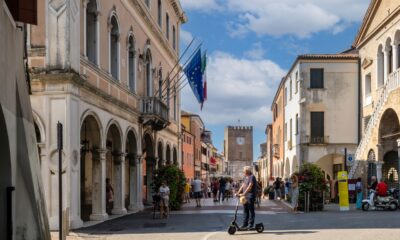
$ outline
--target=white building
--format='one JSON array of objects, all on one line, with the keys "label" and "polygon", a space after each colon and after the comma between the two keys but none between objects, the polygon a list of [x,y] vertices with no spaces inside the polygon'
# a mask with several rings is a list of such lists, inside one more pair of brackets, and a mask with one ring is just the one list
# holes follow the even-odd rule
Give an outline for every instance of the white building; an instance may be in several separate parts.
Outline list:
[{"label": "white building", "polygon": [[288,177],[294,172],[298,171],[301,164],[306,162],[315,163],[323,169],[328,180],[337,179],[337,172],[344,169],[344,149],[347,148],[349,154],[354,153],[358,143],[358,90],[359,82],[358,55],[350,53],[327,55],[302,55],[297,58],[284,80],[285,122],[284,134],[285,142],[285,152],[284,177]]}]

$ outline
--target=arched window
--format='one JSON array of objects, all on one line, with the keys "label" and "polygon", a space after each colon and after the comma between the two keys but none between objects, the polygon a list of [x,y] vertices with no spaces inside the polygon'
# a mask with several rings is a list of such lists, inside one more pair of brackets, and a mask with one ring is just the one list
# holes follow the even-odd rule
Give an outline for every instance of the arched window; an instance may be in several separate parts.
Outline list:
[{"label": "arched window", "polygon": [[161,0],[158,0],[158,23],[161,28],[162,26],[162,5]]},{"label": "arched window", "polygon": [[111,74],[114,79],[119,80],[119,29],[118,22],[115,16],[112,16],[111,19],[110,40],[110,70]]},{"label": "arched window", "polygon": [[176,29],[174,25],[173,28],[173,49],[176,50]]},{"label": "arched window", "polygon": [[136,61],[135,44],[134,39],[132,35],[129,36],[128,45],[128,69],[129,83],[129,87],[130,91],[134,93],[136,89]]},{"label": "arched window", "polygon": [[381,44],[378,49],[377,56],[377,83],[378,87],[383,86],[384,82],[384,57],[383,48]]},{"label": "arched window", "polygon": [[98,32],[97,34],[98,26],[97,28],[98,22],[97,18],[98,12],[96,0],[90,0],[86,8],[86,53],[85,53],[89,61],[93,63],[98,64],[98,38],[97,40]]},{"label": "arched window", "polygon": [[169,41],[169,16],[167,12],[166,14],[166,36]]},{"label": "arched window", "polygon": [[153,94],[153,89],[152,72],[152,59],[150,50],[148,50],[146,54],[146,92],[148,97],[152,96]]}]

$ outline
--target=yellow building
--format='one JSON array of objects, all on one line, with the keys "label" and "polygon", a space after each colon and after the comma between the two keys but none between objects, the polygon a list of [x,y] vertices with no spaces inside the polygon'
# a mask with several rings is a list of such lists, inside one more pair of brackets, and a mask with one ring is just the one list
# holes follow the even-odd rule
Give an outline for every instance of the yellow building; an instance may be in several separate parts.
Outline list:
[{"label": "yellow building", "polygon": [[399,121],[400,107],[400,56],[399,52],[400,36],[400,1],[376,0],[371,1],[371,2],[355,40],[353,45],[359,52],[361,63],[361,87],[360,91],[361,109],[361,117],[360,121],[362,138],[355,155],[356,161],[350,171],[349,177],[366,176],[370,177],[376,174],[379,179],[388,179],[391,185],[398,185],[398,166],[399,162],[398,158],[400,143],[400,125]]}]

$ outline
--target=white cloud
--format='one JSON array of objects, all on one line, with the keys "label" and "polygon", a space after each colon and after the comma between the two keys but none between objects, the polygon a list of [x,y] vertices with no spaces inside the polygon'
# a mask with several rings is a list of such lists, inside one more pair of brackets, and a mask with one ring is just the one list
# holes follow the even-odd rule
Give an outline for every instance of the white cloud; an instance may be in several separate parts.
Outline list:
[{"label": "white cloud", "polygon": [[225,9],[235,13],[239,16],[229,24],[231,36],[236,37],[241,36],[249,32],[254,32],[259,35],[270,35],[274,36],[293,35],[302,38],[310,37],[313,34],[322,31],[329,31],[335,34],[342,31],[352,23],[360,21],[370,1],[360,0],[280,0],[225,0]]},{"label": "white cloud", "polygon": [[244,56],[250,58],[250,59],[259,60],[263,59],[264,55],[265,55],[265,51],[263,47],[261,42],[254,43],[252,49],[249,50],[244,52]]},{"label": "white cloud", "polygon": [[184,89],[182,95],[182,109],[199,113],[207,124],[216,125],[223,125],[236,124],[240,118],[242,124],[247,124],[252,125],[260,129],[264,128],[266,123],[271,121],[270,105],[281,78],[286,73],[277,64],[267,59],[253,60],[246,58],[238,58],[225,53],[219,52],[212,55],[209,59],[207,73],[208,99],[201,113],[197,102],[193,95],[189,86]]},{"label": "white cloud", "polygon": [[193,35],[189,32],[184,30],[181,30],[180,33],[181,43],[185,46],[189,45],[189,44],[192,40],[193,39]]},{"label": "white cloud", "polygon": [[219,5],[216,0],[181,0],[180,2],[185,10],[195,10],[206,11],[219,9]]}]

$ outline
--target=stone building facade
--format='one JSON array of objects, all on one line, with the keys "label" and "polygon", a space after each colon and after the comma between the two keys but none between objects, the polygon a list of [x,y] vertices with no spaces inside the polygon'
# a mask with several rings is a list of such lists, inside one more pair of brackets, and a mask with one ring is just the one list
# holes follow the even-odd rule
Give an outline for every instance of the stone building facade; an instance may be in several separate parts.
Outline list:
[{"label": "stone building facade", "polygon": [[399,51],[400,47],[400,3],[396,1],[372,0],[363,21],[359,31],[354,42],[353,47],[358,50],[361,61],[361,87],[360,91],[361,97],[361,140],[355,156],[356,160],[354,167],[350,170],[350,177],[365,176],[369,180],[372,175],[376,175],[380,179],[388,180],[391,185],[398,186],[399,157],[400,139],[400,124],[399,120],[400,110],[400,55]]},{"label": "stone building facade", "polygon": [[21,239],[34,240],[39,239],[50,240],[50,234],[43,190],[42,179],[40,178],[39,159],[29,94],[29,81],[26,77],[25,52],[25,37],[26,29],[23,24],[37,24],[37,1],[23,2],[20,6],[16,1],[0,0],[0,71],[1,75],[0,80],[0,186],[0,239]]},{"label": "stone building facade", "polygon": [[283,80],[282,80],[275,94],[274,100],[271,105],[271,109],[273,117],[272,122],[272,130],[269,138],[271,141],[271,150],[272,156],[271,160],[272,164],[271,169],[271,177],[274,178],[279,177],[283,177],[284,161],[284,142],[285,124],[284,126],[285,121],[284,102],[284,93]]},{"label": "stone building facade", "polygon": [[344,158],[344,151],[346,147],[349,154],[354,154],[358,141],[358,101],[359,59],[357,53],[342,53],[338,54],[310,54],[298,56],[284,80],[285,130],[284,142],[285,160],[283,178],[289,178],[293,172],[298,172],[301,164],[306,163],[316,163],[324,172],[327,180],[336,180],[338,172],[345,169]]},{"label": "stone building facade", "polygon": [[243,168],[246,166],[253,166],[253,127],[249,126],[229,126],[225,128],[224,137],[224,150],[225,156],[228,162],[228,171],[231,176],[234,180],[241,180],[243,177]]},{"label": "stone building facade", "polygon": [[[151,187],[153,171],[159,166],[165,164],[180,164],[181,147],[180,138],[180,94],[175,86],[179,67],[175,67],[179,54],[179,32],[181,25],[187,20],[178,0],[167,1],[121,0],[86,0],[52,1],[38,0],[38,25],[28,27],[29,60],[32,82],[32,94],[31,98],[40,151],[42,177],[51,230],[58,229],[58,204],[56,146],[56,124],[59,120],[64,126],[63,179],[65,192],[63,202],[64,211],[67,217],[67,225],[71,228],[78,228],[82,226],[83,221],[95,220],[100,221],[107,219],[109,214],[125,214],[128,210],[135,211],[143,209],[143,203],[151,202],[152,191]],[[106,204],[106,179],[109,179],[114,191],[111,205]]]},{"label": "stone building facade", "polygon": [[190,133],[182,123],[182,169],[184,173],[186,178],[190,181],[194,180],[195,174],[195,170],[194,151],[194,145],[195,143],[193,134]]}]

